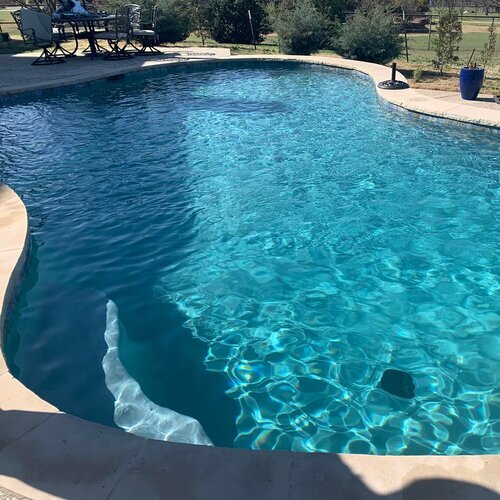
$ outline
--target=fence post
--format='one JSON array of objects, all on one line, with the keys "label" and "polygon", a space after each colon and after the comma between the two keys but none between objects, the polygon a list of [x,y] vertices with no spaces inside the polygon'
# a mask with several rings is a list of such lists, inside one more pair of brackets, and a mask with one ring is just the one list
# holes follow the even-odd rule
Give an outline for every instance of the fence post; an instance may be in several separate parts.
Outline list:
[{"label": "fence post", "polygon": [[254,31],[252,19],[251,12],[252,11],[248,10],[248,15],[251,31],[252,38],[252,42],[254,46],[254,50],[256,50],[256,42],[255,40]]},{"label": "fence post", "polygon": [[430,19],[429,28],[428,45],[428,50],[430,50],[431,43],[431,39],[432,25],[433,16],[431,14]]},{"label": "fence post", "polygon": [[406,26],[406,19],[405,12],[403,9],[402,14],[403,21],[404,37],[405,43],[406,59],[407,63],[409,62],[408,47],[407,33]]}]

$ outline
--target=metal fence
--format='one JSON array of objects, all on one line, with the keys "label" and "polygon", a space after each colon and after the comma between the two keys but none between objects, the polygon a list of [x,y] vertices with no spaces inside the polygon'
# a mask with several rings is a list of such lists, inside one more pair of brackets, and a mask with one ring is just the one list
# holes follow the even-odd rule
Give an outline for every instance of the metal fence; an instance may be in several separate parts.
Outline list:
[{"label": "metal fence", "polygon": [[[431,58],[434,52],[434,48],[433,41],[436,37],[436,29],[439,22],[439,14],[430,14],[428,15],[416,14],[406,15],[404,19],[401,19],[403,28],[402,30],[408,50],[408,59],[410,62],[427,61]],[[478,57],[488,39],[487,27],[493,22],[497,26],[498,34],[497,39],[500,38],[500,14],[495,13],[490,15],[478,14],[464,14],[459,16],[462,21],[462,29],[463,33],[457,54],[461,62],[468,60],[473,50],[475,49],[475,56]],[[500,64],[500,43],[497,43],[498,48],[493,57],[493,64]]]}]

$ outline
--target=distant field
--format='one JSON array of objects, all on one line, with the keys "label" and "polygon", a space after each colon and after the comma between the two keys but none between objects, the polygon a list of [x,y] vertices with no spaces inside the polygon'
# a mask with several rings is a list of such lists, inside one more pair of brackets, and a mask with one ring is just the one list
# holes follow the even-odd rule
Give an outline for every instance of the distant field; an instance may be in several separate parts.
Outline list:
[{"label": "distant field", "polygon": [[[431,33],[431,49],[428,51],[428,46],[429,38],[427,34],[408,34],[408,45],[410,62],[430,62],[436,56],[433,49],[432,40],[437,36]],[[467,62],[473,50],[476,48],[474,58],[477,61],[478,56],[487,40],[487,31],[482,32],[472,32],[464,33],[458,53],[461,62]],[[500,64],[500,42],[497,42],[497,50],[493,59],[494,64]],[[500,29],[499,27],[497,38],[500,40]]]}]

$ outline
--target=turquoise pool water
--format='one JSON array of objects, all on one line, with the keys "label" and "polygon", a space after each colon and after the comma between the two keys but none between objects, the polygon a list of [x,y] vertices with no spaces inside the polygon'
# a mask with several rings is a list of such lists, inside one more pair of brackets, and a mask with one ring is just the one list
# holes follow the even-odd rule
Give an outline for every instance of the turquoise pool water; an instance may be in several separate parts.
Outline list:
[{"label": "turquoise pool water", "polygon": [[[31,265],[9,327],[7,345],[10,368],[24,383],[65,411],[152,437],[246,448],[389,454],[492,453],[500,452],[500,136],[487,129],[469,129],[448,123],[424,120],[380,104],[371,82],[353,73],[306,65],[259,62],[177,68],[15,100],[0,109],[0,178],[20,193],[30,212],[33,240]],[[390,368],[411,374],[416,396],[405,400],[380,388],[381,375]]]}]

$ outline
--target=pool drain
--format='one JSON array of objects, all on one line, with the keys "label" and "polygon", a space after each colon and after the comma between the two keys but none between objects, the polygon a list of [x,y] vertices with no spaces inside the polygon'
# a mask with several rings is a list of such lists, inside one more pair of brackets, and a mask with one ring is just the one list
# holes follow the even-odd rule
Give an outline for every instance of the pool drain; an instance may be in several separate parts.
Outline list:
[{"label": "pool drain", "polygon": [[410,399],[415,396],[415,385],[412,376],[407,372],[395,369],[388,369],[383,373],[380,385],[383,390],[393,395],[403,398]]}]

